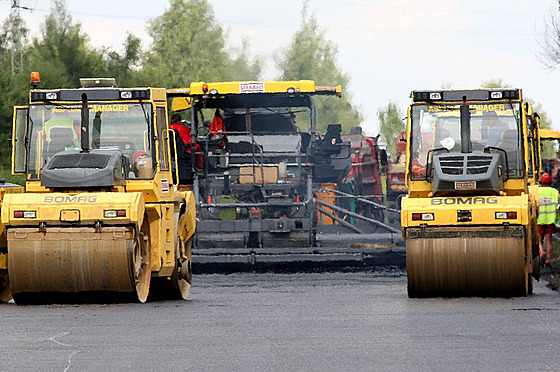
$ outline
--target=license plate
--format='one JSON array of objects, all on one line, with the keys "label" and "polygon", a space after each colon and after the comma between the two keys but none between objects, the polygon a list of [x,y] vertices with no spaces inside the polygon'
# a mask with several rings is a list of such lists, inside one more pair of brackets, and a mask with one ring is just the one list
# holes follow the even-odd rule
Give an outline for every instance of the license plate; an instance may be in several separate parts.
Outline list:
[{"label": "license plate", "polygon": [[455,182],[454,184],[455,190],[472,190],[476,189],[476,181],[469,181],[467,182]]}]

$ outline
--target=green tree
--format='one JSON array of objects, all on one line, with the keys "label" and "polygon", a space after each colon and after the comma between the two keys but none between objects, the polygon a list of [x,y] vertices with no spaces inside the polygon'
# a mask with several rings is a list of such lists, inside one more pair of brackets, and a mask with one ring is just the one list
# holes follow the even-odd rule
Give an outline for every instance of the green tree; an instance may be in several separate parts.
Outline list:
[{"label": "green tree", "polygon": [[89,38],[81,29],[81,24],[75,23],[67,10],[64,0],[54,0],[50,14],[48,14],[42,27],[42,39],[35,38],[28,54],[28,66],[33,70],[41,71],[43,88],[78,87],[80,77],[100,76],[106,71],[102,52],[92,49],[89,45]]},{"label": "green tree", "polygon": [[380,134],[384,136],[387,142],[387,150],[391,155],[396,155],[396,142],[400,132],[405,130],[405,125],[402,119],[403,115],[400,108],[396,102],[389,102],[385,107],[378,109],[377,114],[380,125]]},{"label": "green tree", "polygon": [[233,52],[227,48],[223,29],[216,20],[212,6],[208,0],[170,0],[170,8],[161,15],[150,21],[148,31],[153,40],[150,51],[146,56],[143,72],[143,79],[154,84],[160,85],[170,88],[184,87],[195,81],[224,81],[244,78],[256,79],[260,73],[260,64],[256,62],[248,62],[245,46],[237,57],[232,58]]},{"label": "green tree", "polygon": [[0,90],[2,93],[2,99],[0,99],[0,178],[5,178],[11,181],[22,181],[13,178],[10,173],[11,159],[11,148],[7,146],[9,137],[11,139],[11,130],[13,110],[13,105],[18,105],[25,104],[27,93],[27,79],[24,67],[24,54],[27,43],[28,30],[24,21],[17,12],[12,12],[2,25],[0,32]]},{"label": "green tree", "polygon": [[336,45],[325,37],[325,33],[319,26],[317,19],[313,16],[307,18],[306,12],[307,8],[305,3],[302,12],[303,18],[300,28],[293,37],[291,43],[286,50],[281,52],[281,56],[277,55],[277,66],[281,73],[280,80],[313,80],[319,85],[331,86],[340,84],[343,88],[342,99],[331,97],[316,97],[318,131],[324,132],[328,124],[337,123],[342,124],[343,131],[347,133],[350,128],[360,125],[363,120],[363,116],[356,106],[352,105],[352,95],[344,89],[349,85],[350,79],[349,75],[341,70],[337,61],[338,50]]},{"label": "green tree", "polygon": [[496,78],[492,79],[486,80],[481,83],[481,87],[485,89],[493,89],[506,88],[510,88],[511,86],[505,82],[500,78]]},{"label": "green tree", "polygon": [[252,80],[256,79],[260,76],[262,68],[262,62],[258,57],[251,61],[249,55],[249,43],[247,39],[243,39],[241,47],[240,49],[235,51],[237,55],[232,61],[232,69],[231,74],[233,79],[238,80]]},{"label": "green tree", "polygon": [[105,50],[107,62],[107,67],[108,76],[115,78],[119,86],[128,87],[138,85],[138,70],[141,60],[141,39],[130,33],[128,33],[124,45],[124,54],[122,55],[114,51],[107,49]]}]

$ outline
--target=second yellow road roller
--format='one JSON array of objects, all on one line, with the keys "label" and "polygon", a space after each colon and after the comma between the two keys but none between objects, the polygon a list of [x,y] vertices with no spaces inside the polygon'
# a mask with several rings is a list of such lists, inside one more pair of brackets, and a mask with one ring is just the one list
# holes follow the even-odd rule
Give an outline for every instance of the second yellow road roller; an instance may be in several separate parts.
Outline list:
[{"label": "second yellow road roller", "polygon": [[521,89],[478,89],[474,90],[445,90],[415,91],[411,92],[412,104],[408,110],[407,131],[407,169],[408,195],[402,199],[401,223],[406,245],[406,259],[409,297],[497,296],[502,297],[525,296],[532,292],[532,277],[538,277],[538,250],[536,229],[537,203],[535,196],[536,181],[540,172],[538,116],[523,99]]},{"label": "second yellow road roller", "polygon": [[[13,136],[13,173],[26,175],[25,193],[4,195],[1,213],[7,243],[9,287],[16,303],[53,302],[61,298],[102,301],[106,298],[129,298],[143,303],[149,297],[187,299],[191,284],[191,244],[196,222],[194,196],[188,187],[177,190],[176,152],[172,146],[173,133],[168,127],[167,96],[164,88],[117,88],[114,79],[81,79],[81,89],[31,89],[29,106],[15,108]],[[31,80],[32,85],[39,85],[40,77],[35,72]]]}]

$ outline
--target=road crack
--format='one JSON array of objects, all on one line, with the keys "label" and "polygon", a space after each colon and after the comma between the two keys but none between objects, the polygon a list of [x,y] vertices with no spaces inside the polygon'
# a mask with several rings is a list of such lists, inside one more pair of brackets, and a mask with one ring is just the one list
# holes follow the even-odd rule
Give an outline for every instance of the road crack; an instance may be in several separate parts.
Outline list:
[{"label": "road crack", "polygon": [[56,340],[56,338],[70,334],[70,332],[62,332],[48,338],[48,341],[49,340],[61,346],[71,348],[75,350],[69,355],[67,361],[69,362],[63,372],[67,372],[70,368],[72,363],[72,357],[77,354],[81,352],[83,349],[76,348],[75,346],[66,344],[62,342]]}]

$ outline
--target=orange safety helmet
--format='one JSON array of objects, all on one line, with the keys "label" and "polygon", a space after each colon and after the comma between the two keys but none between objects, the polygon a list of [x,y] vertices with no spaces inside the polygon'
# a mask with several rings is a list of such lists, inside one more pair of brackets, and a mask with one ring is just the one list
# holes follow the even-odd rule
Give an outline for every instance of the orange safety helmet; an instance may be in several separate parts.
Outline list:
[{"label": "orange safety helmet", "polygon": [[545,172],[541,175],[540,182],[543,184],[551,184],[552,182],[552,178],[550,174]]}]

